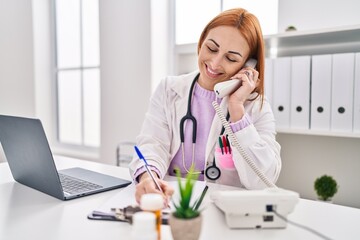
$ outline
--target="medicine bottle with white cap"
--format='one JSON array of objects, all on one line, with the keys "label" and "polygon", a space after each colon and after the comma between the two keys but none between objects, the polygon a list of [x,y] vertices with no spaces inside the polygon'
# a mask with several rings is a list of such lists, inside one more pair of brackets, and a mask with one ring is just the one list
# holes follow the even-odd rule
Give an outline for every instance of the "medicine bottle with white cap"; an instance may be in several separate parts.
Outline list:
[{"label": "medicine bottle with white cap", "polygon": [[140,202],[140,208],[144,211],[149,211],[155,214],[156,218],[156,228],[158,235],[158,240],[162,239],[161,238],[161,233],[162,213],[162,209],[164,205],[164,203],[163,196],[159,194],[153,193],[150,193],[142,195]]},{"label": "medicine bottle with white cap", "polygon": [[142,212],[137,212],[133,215],[132,220],[132,224],[131,239],[134,240],[157,240],[158,236],[158,234],[156,230],[156,217],[154,213],[141,211]]}]

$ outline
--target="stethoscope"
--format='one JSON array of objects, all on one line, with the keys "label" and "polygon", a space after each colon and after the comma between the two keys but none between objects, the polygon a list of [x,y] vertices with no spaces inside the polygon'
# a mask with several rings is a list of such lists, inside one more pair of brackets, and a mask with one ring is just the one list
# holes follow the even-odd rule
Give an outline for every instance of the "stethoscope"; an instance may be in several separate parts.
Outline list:
[{"label": "stethoscope", "polygon": [[[186,120],[190,120],[191,121],[193,125],[192,134],[192,166],[194,163],[196,139],[197,127],[197,122],[196,118],[192,115],[191,110],[191,104],[194,86],[198,79],[199,75],[200,74],[197,74],[192,83],[189,92],[187,111],[186,115],[181,119],[180,124],[180,138],[181,142],[182,160],[183,167],[188,174],[190,172],[186,166],[185,161],[184,140],[184,125]],[[205,174],[207,178],[214,181],[220,178],[221,174],[221,169],[216,166],[215,157],[212,164],[212,165],[208,166],[205,171]],[[204,174],[204,171],[197,171],[199,172],[194,172],[194,174]],[[220,136],[224,133],[225,129],[223,126]],[[229,114],[228,112],[227,119],[228,120],[229,118]]]}]

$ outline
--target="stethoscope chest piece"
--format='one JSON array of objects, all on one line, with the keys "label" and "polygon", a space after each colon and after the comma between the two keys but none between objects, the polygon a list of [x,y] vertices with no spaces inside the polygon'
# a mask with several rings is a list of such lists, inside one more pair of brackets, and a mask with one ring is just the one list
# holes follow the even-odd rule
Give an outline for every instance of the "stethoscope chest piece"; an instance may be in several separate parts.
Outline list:
[{"label": "stethoscope chest piece", "polygon": [[220,178],[221,174],[221,173],[220,169],[216,166],[215,161],[215,160],[214,158],[213,164],[210,166],[206,168],[205,174],[207,178],[214,181]]}]

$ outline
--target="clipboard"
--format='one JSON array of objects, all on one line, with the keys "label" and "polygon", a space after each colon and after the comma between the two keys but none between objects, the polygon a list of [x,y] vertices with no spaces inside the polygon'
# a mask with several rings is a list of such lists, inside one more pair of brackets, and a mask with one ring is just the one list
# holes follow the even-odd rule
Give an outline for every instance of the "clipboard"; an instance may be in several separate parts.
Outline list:
[{"label": "clipboard", "polygon": [[[87,218],[91,220],[96,220],[115,221],[126,222],[132,224],[132,216],[137,212],[144,211],[137,206],[129,206],[121,209],[119,208],[113,208],[110,213],[97,211],[94,211],[89,214],[88,214]],[[168,225],[169,215],[170,217],[170,212],[163,211],[162,214],[162,225]]]},{"label": "clipboard", "polygon": [[[99,207],[95,210],[88,214],[87,218],[91,220],[99,220],[112,221],[127,222],[131,224],[132,220],[132,215],[137,211],[142,211],[138,205],[135,199],[135,183],[133,183],[128,186],[122,189],[115,195],[109,199]],[[199,198],[204,198],[207,188],[205,181],[197,181],[195,184],[192,200],[190,201],[194,201]],[[162,224],[167,225],[172,209],[162,210]],[[168,181],[174,188],[174,189],[178,189],[178,181]],[[174,195],[174,199],[178,199],[180,193],[175,191]]]}]

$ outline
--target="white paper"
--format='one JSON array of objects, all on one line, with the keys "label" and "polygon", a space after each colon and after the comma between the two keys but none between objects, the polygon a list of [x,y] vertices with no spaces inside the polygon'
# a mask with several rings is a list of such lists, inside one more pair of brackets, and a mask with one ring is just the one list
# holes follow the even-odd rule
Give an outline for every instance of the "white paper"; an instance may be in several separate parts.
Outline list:
[{"label": "white paper", "polygon": [[[137,205],[135,197],[135,184],[133,183],[123,189],[118,193],[109,199],[96,209],[94,213],[113,216],[115,214],[111,210],[111,208],[124,208],[130,205]],[[194,187],[191,202],[192,205],[200,197],[206,185],[206,181],[196,181]],[[179,200],[180,193],[179,192],[178,181],[167,181],[173,187],[175,191],[171,199],[177,204]],[[170,211],[175,209],[171,201],[170,204]]]}]

